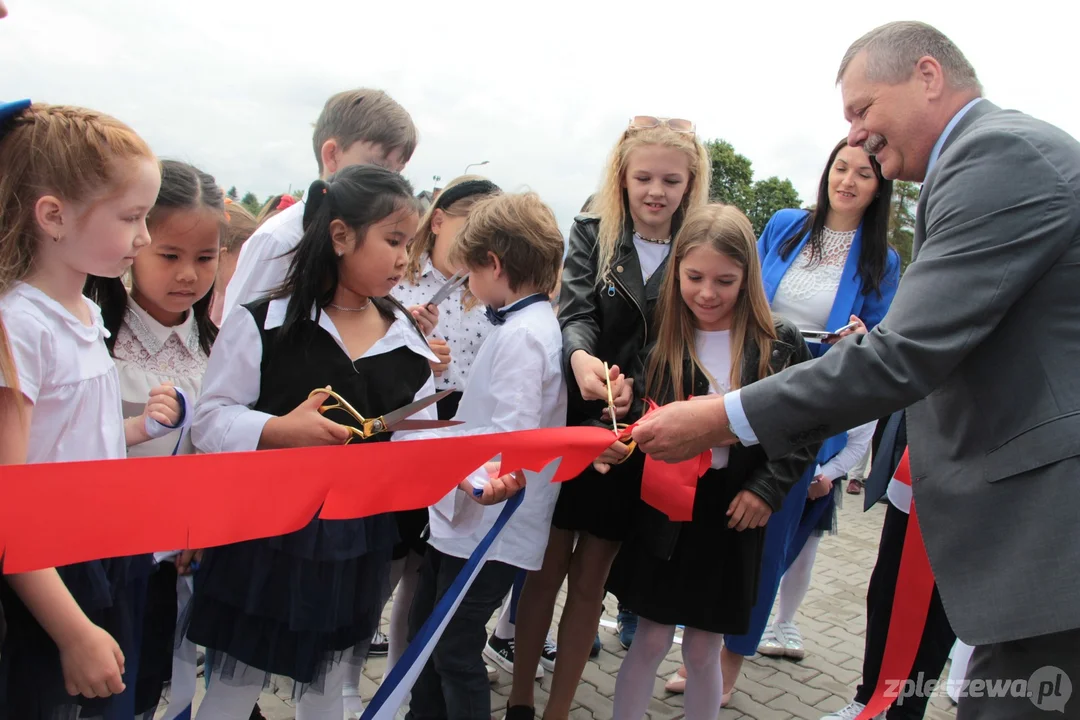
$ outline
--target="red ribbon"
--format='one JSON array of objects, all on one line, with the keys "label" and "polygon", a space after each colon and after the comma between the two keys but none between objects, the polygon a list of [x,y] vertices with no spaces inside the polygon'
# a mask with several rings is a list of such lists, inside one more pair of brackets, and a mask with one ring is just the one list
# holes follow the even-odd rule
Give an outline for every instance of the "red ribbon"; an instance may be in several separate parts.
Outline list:
[{"label": "red ribbon", "polygon": [[[934,578],[921,533],[913,499],[905,536],[890,619],[888,635],[877,685],[871,698],[856,720],[870,720],[890,707],[896,700],[897,684],[909,678],[924,630],[934,586]],[[908,453],[906,449],[895,475],[897,480],[911,486]]]},{"label": "red ribbon", "polygon": [[317,514],[323,519],[345,519],[430,506],[456,487],[460,480],[500,453],[503,472],[519,469],[539,470],[556,458],[563,457],[554,481],[573,479],[613,442],[611,431],[595,427],[567,427],[499,434],[371,444],[184,456],[7,466],[0,480],[0,547],[4,552],[4,573],[16,573],[98,559],[182,548],[203,548],[280,535],[299,530]]},{"label": "red ribbon", "polygon": [[[641,498],[648,504],[664,513],[673,522],[688,522],[692,520],[694,500],[698,481],[711,466],[712,454],[711,448],[696,457],[679,463],[668,464],[646,456],[642,479]],[[646,416],[658,407],[652,400],[647,400]]]}]

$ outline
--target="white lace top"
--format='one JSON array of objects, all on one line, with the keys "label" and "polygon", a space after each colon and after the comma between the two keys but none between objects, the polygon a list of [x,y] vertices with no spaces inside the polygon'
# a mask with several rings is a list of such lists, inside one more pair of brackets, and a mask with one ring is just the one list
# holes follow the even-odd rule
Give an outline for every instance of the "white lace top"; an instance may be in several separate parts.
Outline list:
[{"label": "white lace top", "polygon": [[811,262],[811,243],[807,243],[782,278],[772,303],[773,312],[790,320],[802,331],[827,331],[837,329],[825,327],[830,314],[856,231],[838,232],[824,227],[822,235],[822,255]]},{"label": "white lace top", "polygon": [[[142,414],[151,389],[166,381],[183,390],[189,402],[188,412],[194,412],[194,406],[199,396],[208,358],[199,345],[199,333],[192,313],[179,325],[170,328],[160,324],[129,298],[123,323],[118,331],[113,353],[119,377],[125,419]],[[129,457],[163,456],[171,454],[181,431],[177,430],[162,437],[127,449]],[[176,454],[187,454],[195,452],[188,433],[186,430]]]}]

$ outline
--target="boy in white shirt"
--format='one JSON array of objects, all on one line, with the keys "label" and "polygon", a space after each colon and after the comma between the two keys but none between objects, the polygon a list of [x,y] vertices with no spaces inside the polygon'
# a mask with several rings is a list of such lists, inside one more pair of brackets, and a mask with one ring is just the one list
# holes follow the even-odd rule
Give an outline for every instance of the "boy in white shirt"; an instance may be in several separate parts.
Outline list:
[{"label": "boy in white shirt", "polygon": [[[320,178],[325,180],[343,168],[354,165],[372,164],[400,173],[411,158],[418,142],[417,130],[408,112],[383,91],[361,88],[338,93],[328,99],[315,125],[313,142]],[[265,222],[242,247],[233,276],[227,287],[221,321],[236,307],[268,295],[282,284],[288,269],[292,251],[298,244],[303,233],[304,202],[298,202]]]},{"label": "boy in white shirt", "polygon": [[[561,332],[549,298],[557,283],[563,254],[563,240],[553,213],[534,193],[497,195],[474,206],[454,245],[451,263],[468,269],[470,292],[488,306],[488,319],[496,325],[476,355],[472,368],[474,381],[465,389],[455,419],[464,421],[467,434],[495,433],[564,426],[566,417],[566,389],[561,370]],[[551,483],[531,481],[525,489],[525,498],[491,548],[487,560],[445,630],[413,688],[408,720],[490,720],[490,686],[482,654],[487,640],[486,623],[501,604],[520,569],[538,570],[542,564],[559,487]],[[430,538],[409,620],[410,642],[503,509],[499,506],[480,507],[462,499],[461,494],[486,485],[483,470],[430,509]],[[476,527],[457,516],[479,510],[484,516],[470,536],[461,537],[462,527]]]}]

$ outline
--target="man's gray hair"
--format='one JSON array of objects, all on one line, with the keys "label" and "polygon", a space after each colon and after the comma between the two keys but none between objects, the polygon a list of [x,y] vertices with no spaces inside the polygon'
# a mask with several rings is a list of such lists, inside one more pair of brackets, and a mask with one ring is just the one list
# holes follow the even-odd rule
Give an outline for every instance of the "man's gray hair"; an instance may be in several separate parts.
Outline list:
[{"label": "man's gray hair", "polygon": [[982,90],[974,69],[963,54],[949,38],[935,28],[925,23],[910,21],[899,21],[886,24],[868,32],[849,47],[842,60],[836,80],[839,85],[853,58],[866,50],[867,66],[867,79],[871,82],[900,83],[910,78],[919,59],[926,56],[935,58],[943,69],[946,82],[954,88],[975,90],[981,94]]}]

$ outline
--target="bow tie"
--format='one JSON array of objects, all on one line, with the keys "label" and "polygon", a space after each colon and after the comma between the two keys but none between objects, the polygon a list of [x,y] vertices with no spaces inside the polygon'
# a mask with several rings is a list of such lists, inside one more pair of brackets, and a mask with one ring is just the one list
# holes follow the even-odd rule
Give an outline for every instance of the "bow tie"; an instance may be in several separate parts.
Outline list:
[{"label": "bow tie", "polygon": [[503,325],[510,314],[537,302],[548,301],[548,297],[540,293],[536,293],[520,300],[513,304],[501,310],[497,310],[489,306],[485,306],[485,315],[491,324],[497,326]]}]

